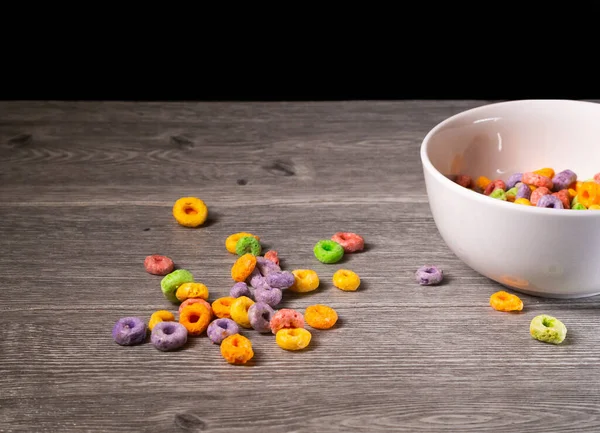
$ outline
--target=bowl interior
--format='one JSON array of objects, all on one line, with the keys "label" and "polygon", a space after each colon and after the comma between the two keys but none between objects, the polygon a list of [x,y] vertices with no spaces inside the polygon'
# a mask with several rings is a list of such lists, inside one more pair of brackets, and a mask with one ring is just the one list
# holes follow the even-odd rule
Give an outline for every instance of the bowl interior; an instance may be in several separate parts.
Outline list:
[{"label": "bowl interior", "polygon": [[556,100],[528,100],[504,102],[488,105],[464,112],[447,120],[432,130],[427,141],[426,155],[434,167],[444,175],[467,174],[475,179],[482,175],[492,179],[507,179],[512,173],[531,171],[550,166],[557,172],[567,169],[573,170],[581,181],[591,178],[600,171],[600,104],[580,101]]}]

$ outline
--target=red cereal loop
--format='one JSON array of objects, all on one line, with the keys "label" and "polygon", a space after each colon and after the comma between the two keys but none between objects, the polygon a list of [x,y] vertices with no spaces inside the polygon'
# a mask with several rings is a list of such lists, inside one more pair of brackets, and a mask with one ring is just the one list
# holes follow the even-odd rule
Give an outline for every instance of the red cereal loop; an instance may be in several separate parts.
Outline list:
[{"label": "red cereal loop", "polygon": [[271,261],[276,264],[279,265],[279,263],[278,252],[275,250],[269,250],[264,254],[264,258]]},{"label": "red cereal loop", "polygon": [[553,183],[551,179],[545,176],[531,172],[525,172],[522,177],[522,182],[526,184],[531,185],[538,187],[544,187],[551,190],[553,187]]},{"label": "red cereal loop", "polygon": [[342,246],[345,253],[350,253],[360,251],[364,249],[364,239],[356,233],[348,232],[336,232],[331,238],[332,241],[336,242]]},{"label": "red cereal loop", "polygon": [[174,268],[174,264],[172,260],[168,257],[156,254],[154,254],[146,257],[144,261],[144,266],[146,271],[151,274],[164,276],[172,272]]},{"label": "red cereal loop", "polygon": [[567,189],[564,189],[557,192],[551,194],[556,197],[562,202],[564,209],[569,209],[571,208],[570,203],[570,197],[569,193]]},{"label": "red cereal loop", "polygon": [[504,181],[500,179],[492,182],[488,184],[484,191],[484,195],[488,195],[489,196],[494,190],[499,189],[506,190],[506,185]]},{"label": "red cereal loop", "polygon": [[530,201],[533,206],[537,205],[538,200],[543,196],[546,195],[550,194],[551,192],[548,188],[544,187],[540,187],[536,189],[531,193]]},{"label": "red cereal loop", "polygon": [[456,183],[466,188],[470,188],[473,184],[472,178],[470,176],[466,175],[457,175],[455,180],[455,184]]}]

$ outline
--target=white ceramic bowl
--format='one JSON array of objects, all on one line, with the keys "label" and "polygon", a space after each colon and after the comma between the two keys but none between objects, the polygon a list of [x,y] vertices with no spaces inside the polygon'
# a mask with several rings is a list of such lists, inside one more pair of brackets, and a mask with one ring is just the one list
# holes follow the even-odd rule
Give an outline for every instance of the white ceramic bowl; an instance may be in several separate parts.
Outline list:
[{"label": "white ceramic bowl", "polygon": [[424,138],[421,148],[421,157],[431,212],[443,240],[459,259],[479,273],[509,288],[532,295],[559,298],[575,298],[600,294],[600,210],[561,210],[519,205],[491,198],[462,187],[450,180],[447,175],[466,174],[475,179],[482,175],[492,179],[507,179],[510,174],[550,167],[558,172],[568,168],[578,174],[578,180],[587,180],[600,171],[600,104],[580,101],[556,100],[522,100],[485,105],[452,116],[434,127]]}]

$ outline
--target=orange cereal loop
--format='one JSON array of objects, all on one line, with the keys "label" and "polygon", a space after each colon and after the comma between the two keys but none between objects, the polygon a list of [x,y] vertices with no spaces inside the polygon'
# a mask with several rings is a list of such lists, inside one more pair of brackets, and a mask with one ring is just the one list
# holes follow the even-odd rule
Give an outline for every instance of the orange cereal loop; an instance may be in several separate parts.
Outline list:
[{"label": "orange cereal loop", "polygon": [[182,302],[190,298],[200,298],[206,300],[208,299],[209,293],[207,286],[202,283],[192,282],[187,282],[178,287],[175,295],[178,300]]},{"label": "orange cereal loop", "polygon": [[600,204],[600,184],[598,184],[593,181],[586,181],[577,186],[577,198],[578,202],[588,208],[593,205],[597,205]]},{"label": "orange cereal loop", "polygon": [[309,306],[305,309],[304,318],[306,323],[310,326],[317,329],[328,329],[334,326],[338,319],[337,312],[332,308],[328,306],[320,304],[317,304]]},{"label": "orange cereal loop", "polygon": [[235,233],[231,235],[226,238],[225,244],[227,251],[233,254],[236,254],[236,246],[238,241],[243,237],[254,237],[258,242],[261,239],[257,236],[247,232],[238,232],[240,233]]},{"label": "orange cereal loop", "polygon": [[244,282],[253,272],[257,262],[256,256],[250,253],[246,253],[239,257],[236,261],[232,267],[231,272],[231,276],[234,281],[239,282]]},{"label": "orange cereal loop", "polygon": [[476,187],[484,191],[491,182],[492,181],[488,178],[484,176],[480,176],[476,181]]},{"label": "orange cereal loop", "polygon": [[211,304],[214,315],[219,318],[231,318],[230,309],[232,304],[236,298],[230,297],[222,297],[217,299]]},{"label": "orange cereal loop", "polygon": [[517,296],[509,293],[505,291],[499,291],[491,295],[490,300],[490,306],[496,310],[506,312],[517,311],[521,311],[523,308],[523,303],[521,299]]},{"label": "orange cereal loop", "polygon": [[555,175],[555,171],[551,168],[543,168],[533,172],[534,174],[538,174],[549,178],[552,179]]},{"label": "orange cereal loop", "polygon": [[203,201],[195,197],[183,197],[178,199],[173,206],[172,211],[174,217],[179,224],[186,227],[196,227],[202,225],[206,220],[208,213],[207,207]]},{"label": "orange cereal loop", "polygon": [[253,358],[254,354],[251,341],[247,338],[237,333],[227,337],[221,342],[220,349],[222,357],[229,363],[235,365],[244,364]]},{"label": "orange cereal loop", "polygon": [[199,335],[207,329],[212,317],[212,311],[204,305],[200,303],[195,303],[187,306],[180,312],[179,322],[187,329],[189,334],[195,336]]}]

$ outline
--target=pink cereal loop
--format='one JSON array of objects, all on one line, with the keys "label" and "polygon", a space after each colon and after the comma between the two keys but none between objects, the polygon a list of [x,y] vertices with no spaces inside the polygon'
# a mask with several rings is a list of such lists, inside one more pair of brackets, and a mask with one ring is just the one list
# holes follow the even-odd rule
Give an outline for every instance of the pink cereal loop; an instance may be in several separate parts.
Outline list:
[{"label": "pink cereal loop", "polygon": [[522,178],[522,182],[526,184],[531,185],[538,187],[543,187],[547,188],[551,190],[553,187],[553,183],[551,179],[545,176],[541,175],[532,172],[528,172],[523,174]]},{"label": "pink cereal loop", "polygon": [[596,183],[600,184],[600,172],[596,174],[595,174],[593,178]]},{"label": "pink cereal loop", "polygon": [[304,318],[302,314],[296,310],[283,308],[279,310],[271,317],[270,324],[271,329],[273,334],[277,334],[280,329],[289,328],[304,328],[305,324]]},{"label": "pink cereal loop", "polygon": [[203,299],[199,298],[189,298],[180,304],[179,309],[179,313],[181,313],[184,308],[189,305],[196,303],[200,303],[204,305],[212,312],[212,305]]},{"label": "pink cereal loop", "polygon": [[343,248],[345,253],[350,253],[363,250],[364,248],[364,239],[356,233],[348,232],[337,232],[330,238],[335,242],[339,243]]},{"label": "pink cereal loop", "polygon": [[540,198],[545,195],[551,194],[551,192],[548,188],[544,187],[540,187],[536,189],[531,193],[530,202],[531,204],[535,206]]}]

